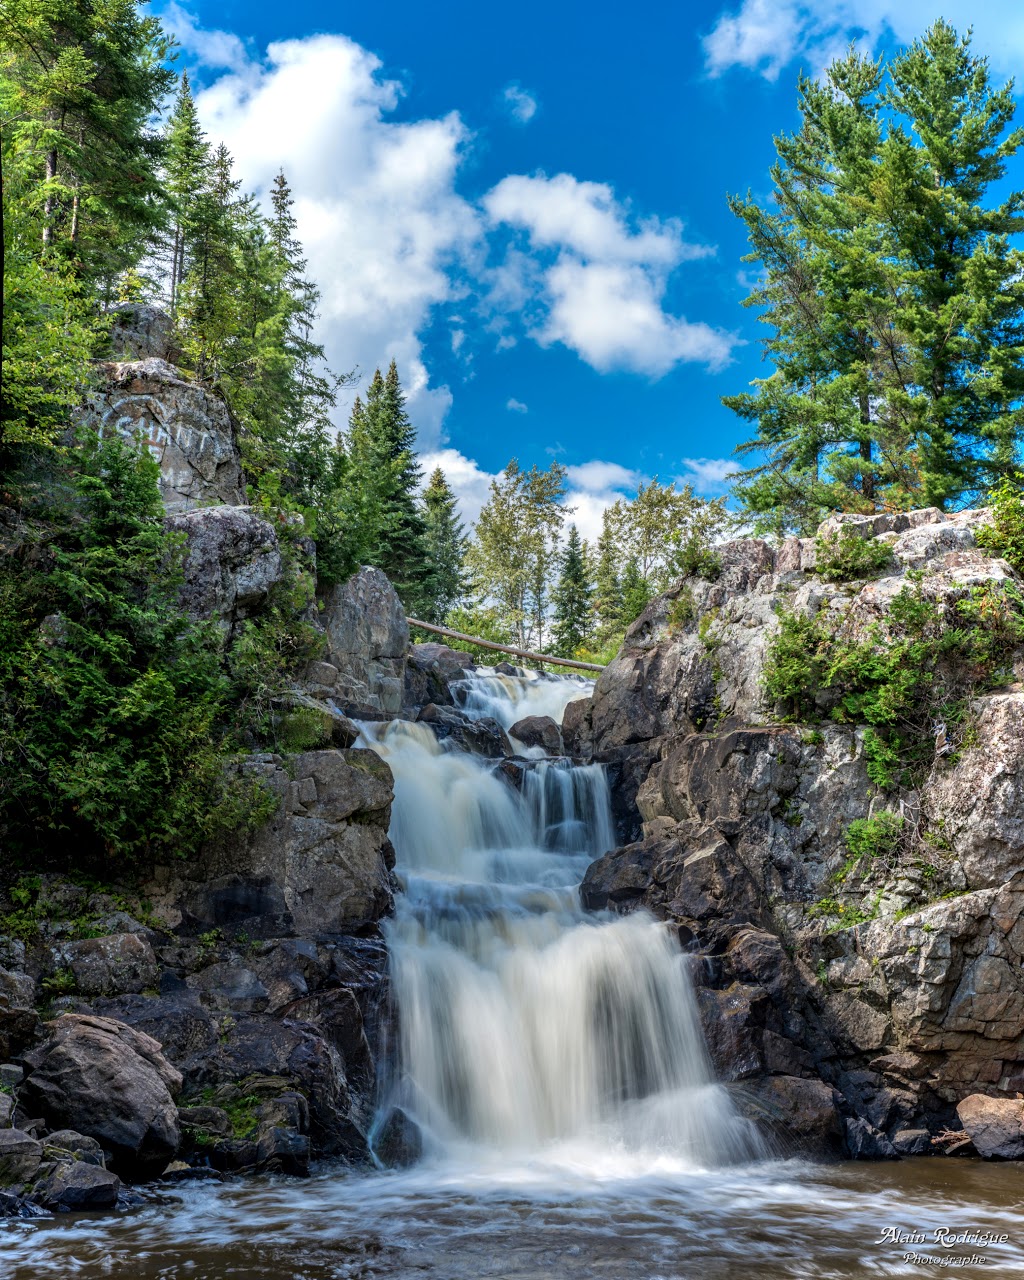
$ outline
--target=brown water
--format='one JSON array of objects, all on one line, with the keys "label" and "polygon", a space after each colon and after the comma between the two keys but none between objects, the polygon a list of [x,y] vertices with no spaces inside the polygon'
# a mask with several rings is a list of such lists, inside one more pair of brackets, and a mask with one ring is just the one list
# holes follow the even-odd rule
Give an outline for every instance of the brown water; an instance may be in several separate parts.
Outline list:
[{"label": "brown water", "polygon": [[[818,1167],[792,1162],[710,1171],[677,1169],[631,1177],[619,1170],[574,1172],[570,1150],[543,1164],[473,1170],[450,1163],[399,1174],[357,1175],[331,1168],[304,1182],[272,1178],[178,1187],[141,1208],[110,1216],[71,1215],[8,1225],[0,1239],[0,1273],[8,1280],[119,1277],[147,1280],[392,1280],[421,1277],[437,1280],[694,1280],[957,1275],[975,1277],[1024,1276],[1024,1166],[941,1159]],[[934,1232],[989,1232],[1008,1240],[984,1245],[935,1243]],[[898,1244],[886,1229],[921,1233],[927,1243]]]}]

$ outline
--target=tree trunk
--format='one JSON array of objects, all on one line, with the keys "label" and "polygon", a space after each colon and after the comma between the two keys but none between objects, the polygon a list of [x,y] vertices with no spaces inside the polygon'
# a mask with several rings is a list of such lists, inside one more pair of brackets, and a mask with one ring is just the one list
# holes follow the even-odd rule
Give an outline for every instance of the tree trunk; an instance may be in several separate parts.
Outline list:
[{"label": "tree trunk", "polygon": [[[867,469],[862,472],[862,491],[865,498],[874,504],[875,498],[875,478],[871,470]],[[870,399],[866,390],[859,394],[860,421],[863,426],[870,427],[871,423],[870,406]],[[873,458],[872,442],[869,435],[860,442],[860,458],[870,464]]]},{"label": "tree trunk", "polygon": [[[48,191],[44,204],[43,248],[52,244],[53,234],[53,219],[55,203],[53,193]],[[54,149],[46,153],[46,161],[45,176],[48,183],[53,181],[56,177],[58,158],[58,151]]]}]

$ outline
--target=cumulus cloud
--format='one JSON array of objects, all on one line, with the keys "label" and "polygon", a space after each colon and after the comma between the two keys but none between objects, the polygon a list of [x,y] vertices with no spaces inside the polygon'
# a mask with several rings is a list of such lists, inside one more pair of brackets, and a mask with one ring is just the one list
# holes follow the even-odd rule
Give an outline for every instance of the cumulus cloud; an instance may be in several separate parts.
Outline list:
[{"label": "cumulus cloud", "polygon": [[521,414],[528,413],[528,406],[524,403],[513,397],[508,400],[505,407],[509,411]]},{"label": "cumulus cloud", "polygon": [[508,114],[512,120],[519,124],[527,124],[532,120],[538,110],[538,103],[535,95],[526,90],[516,83],[511,83],[504,88],[502,95],[502,102]]},{"label": "cumulus cloud", "polygon": [[730,333],[665,312],[663,302],[670,274],[683,262],[713,255],[715,247],[686,241],[678,219],[633,219],[608,184],[581,181],[565,173],[552,176],[509,175],[489,192],[482,203],[492,228],[509,228],[514,237],[506,255],[492,276],[491,305],[504,316],[520,311],[530,336],[543,346],[560,342],[600,372],[623,369],[660,377],[681,361],[696,361],[716,370],[726,364],[738,340]]},{"label": "cumulus cloud", "polygon": [[[824,66],[854,38],[873,48],[887,31],[904,43],[920,35],[938,14],[932,0],[745,0],[740,6],[724,12],[703,40],[706,70],[715,77],[734,67],[742,67],[775,81],[781,69],[796,58],[808,59],[818,66]],[[1024,53],[1024,11],[1017,0],[988,0],[981,6],[974,0],[946,0],[941,14],[961,32],[973,26],[975,50],[988,55],[1001,74],[1014,74]]]},{"label": "cumulus cloud", "polygon": [[457,114],[400,124],[388,118],[400,101],[402,86],[381,76],[379,59],[344,36],[326,35],[271,43],[263,61],[241,55],[232,37],[201,30],[179,8],[176,32],[188,51],[220,71],[196,97],[202,121],[210,136],[227,143],[245,186],[263,193],[282,166],[294,191],[298,233],[322,293],[319,335],[335,368],[358,368],[367,379],[377,364],[396,358],[424,448],[440,442],[442,421],[452,398],[448,387],[431,385],[420,336],[436,308],[457,300],[464,291],[456,265],[467,261],[480,235],[480,216],[454,189],[467,130]]},{"label": "cumulus cloud", "polygon": [[730,459],[687,458],[683,460],[684,473],[675,480],[680,485],[689,483],[697,494],[709,497],[723,496],[727,491],[730,477],[736,474],[740,469],[736,462]]}]

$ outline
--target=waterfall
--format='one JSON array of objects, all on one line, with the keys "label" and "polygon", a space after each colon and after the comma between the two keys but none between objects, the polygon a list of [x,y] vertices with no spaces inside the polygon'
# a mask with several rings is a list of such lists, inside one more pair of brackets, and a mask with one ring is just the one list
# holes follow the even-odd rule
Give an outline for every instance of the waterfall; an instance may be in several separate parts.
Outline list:
[{"label": "waterfall", "polygon": [[[367,729],[368,741],[392,767],[396,791],[391,832],[402,890],[388,932],[400,1035],[400,1062],[392,1098],[419,1124],[429,1155],[439,1158],[569,1157],[578,1164],[634,1157],[649,1161],[671,1155],[691,1167],[734,1162],[756,1152],[751,1133],[711,1074],[685,957],[671,931],[648,916],[589,915],[580,909],[577,887],[589,862],[615,844],[604,768],[551,759],[529,761],[518,789],[491,762],[442,747],[425,725],[397,721]],[[530,706],[560,709],[581,691],[578,681],[486,676],[467,679],[464,705],[510,724]]]}]

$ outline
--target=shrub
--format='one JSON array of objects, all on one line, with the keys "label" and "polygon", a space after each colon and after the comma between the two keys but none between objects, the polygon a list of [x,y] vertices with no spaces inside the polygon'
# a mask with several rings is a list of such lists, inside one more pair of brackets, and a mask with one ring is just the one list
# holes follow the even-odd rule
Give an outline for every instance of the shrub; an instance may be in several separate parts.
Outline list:
[{"label": "shrub", "polygon": [[815,538],[817,573],[828,581],[844,582],[866,578],[875,575],[892,561],[892,553],[889,545],[872,538],[862,538],[848,525],[843,525],[838,533],[821,536]]},{"label": "shrub", "polygon": [[844,839],[849,853],[858,862],[863,859],[886,858],[894,854],[899,844],[904,825],[903,817],[889,810],[884,810],[868,818],[855,820],[847,828]]},{"label": "shrub", "polygon": [[1024,575],[1024,473],[1017,472],[1013,477],[1003,477],[992,494],[993,524],[979,529],[976,534],[977,543],[984,549],[1007,560],[1018,573]]},{"label": "shrub", "polygon": [[697,613],[696,605],[692,590],[684,585],[669,606],[667,614],[667,624],[669,633],[673,634],[681,630],[696,617]]}]

